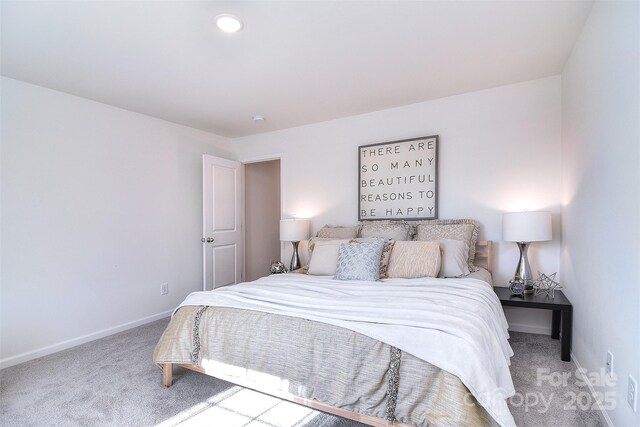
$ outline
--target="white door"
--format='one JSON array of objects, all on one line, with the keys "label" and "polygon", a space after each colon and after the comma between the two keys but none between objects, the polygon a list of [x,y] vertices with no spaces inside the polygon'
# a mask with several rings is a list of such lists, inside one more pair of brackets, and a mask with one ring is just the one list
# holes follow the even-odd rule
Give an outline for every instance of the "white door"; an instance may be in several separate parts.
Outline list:
[{"label": "white door", "polygon": [[242,182],[241,163],[208,155],[203,155],[203,252],[204,278],[203,289],[208,290],[240,282],[242,269],[242,232],[241,228],[242,208]]}]

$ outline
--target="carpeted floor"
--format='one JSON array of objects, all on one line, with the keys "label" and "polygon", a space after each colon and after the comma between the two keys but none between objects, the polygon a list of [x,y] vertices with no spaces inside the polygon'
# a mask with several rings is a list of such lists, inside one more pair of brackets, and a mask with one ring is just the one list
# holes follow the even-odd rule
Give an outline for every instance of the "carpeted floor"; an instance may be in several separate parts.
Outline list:
[{"label": "carpeted floor", "polygon": [[[167,322],[162,320],[0,371],[0,425],[9,427],[36,426],[204,426],[231,427],[358,427],[362,425],[251,391],[207,376],[184,370],[174,373],[175,383],[169,390],[161,386],[161,372],[151,361],[153,349]],[[602,426],[598,412],[579,410],[583,403],[571,409],[571,396],[589,391],[585,386],[579,387],[573,363],[559,361],[559,341],[540,335],[512,333],[511,344],[515,352],[512,362],[512,373],[517,393],[511,401],[510,407],[518,426]],[[545,371],[538,375],[537,368],[549,368],[550,372],[571,373],[564,385],[556,386],[544,377]]]},{"label": "carpeted floor", "polygon": [[[544,335],[511,332],[510,343],[515,354],[511,361],[511,374],[517,394],[509,399],[509,407],[517,425],[523,427],[561,426],[566,427],[599,427],[604,425],[598,411],[592,410],[594,402],[587,386],[576,373],[577,367],[573,362],[563,362],[560,358],[560,341]],[[563,374],[566,380],[558,380]]]}]

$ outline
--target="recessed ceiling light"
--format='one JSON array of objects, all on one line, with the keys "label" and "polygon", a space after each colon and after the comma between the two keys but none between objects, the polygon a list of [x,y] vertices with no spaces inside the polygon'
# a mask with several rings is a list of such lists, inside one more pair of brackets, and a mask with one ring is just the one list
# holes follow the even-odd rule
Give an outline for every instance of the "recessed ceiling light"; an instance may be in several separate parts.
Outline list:
[{"label": "recessed ceiling light", "polygon": [[215,21],[218,28],[222,31],[228,33],[234,33],[239,31],[242,29],[243,25],[242,21],[234,15],[226,14],[223,14],[216,16]]},{"label": "recessed ceiling light", "polygon": [[256,115],[254,116],[253,117],[253,121],[256,123],[261,123],[265,121],[265,120],[264,116],[260,115]]}]

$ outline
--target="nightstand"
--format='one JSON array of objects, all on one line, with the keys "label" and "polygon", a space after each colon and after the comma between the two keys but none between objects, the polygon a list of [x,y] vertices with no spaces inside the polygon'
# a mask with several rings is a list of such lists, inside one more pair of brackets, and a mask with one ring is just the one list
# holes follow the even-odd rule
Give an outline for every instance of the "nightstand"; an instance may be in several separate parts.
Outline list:
[{"label": "nightstand", "polygon": [[570,361],[571,340],[572,326],[572,305],[562,291],[556,290],[554,299],[549,296],[535,296],[534,294],[518,295],[513,295],[508,287],[493,287],[494,291],[500,300],[502,306],[521,307],[539,309],[552,310],[552,331],[551,338],[556,339],[561,338],[561,360],[566,361]]}]

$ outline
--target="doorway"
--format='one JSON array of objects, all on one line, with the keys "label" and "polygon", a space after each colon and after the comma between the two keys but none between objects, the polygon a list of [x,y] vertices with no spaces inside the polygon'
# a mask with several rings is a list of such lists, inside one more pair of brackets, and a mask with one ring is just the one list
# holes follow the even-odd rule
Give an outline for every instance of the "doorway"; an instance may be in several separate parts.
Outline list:
[{"label": "doorway", "polygon": [[281,214],[281,159],[269,160],[244,163],[244,246],[245,250],[244,263],[244,281],[252,281],[270,274],[270,263],[281,259],[281,244],[279,236],[279,230]]}]

